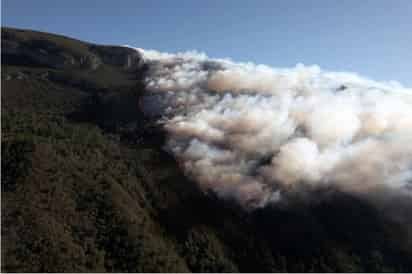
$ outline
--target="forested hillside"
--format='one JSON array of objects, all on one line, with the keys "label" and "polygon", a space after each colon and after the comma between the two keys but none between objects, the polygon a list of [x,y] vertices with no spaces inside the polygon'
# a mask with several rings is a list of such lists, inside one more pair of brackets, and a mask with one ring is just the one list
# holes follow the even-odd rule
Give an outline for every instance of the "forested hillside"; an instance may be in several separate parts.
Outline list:
[{"label": "forested hillside", "polygon": [[222,200],[212,193],[203,193],[196,184],[185,176],[174,158],[163,150],[165,132],[141,111],[142,97],[145,93],[144,77],[147,66],[137,51],[123,47],[96,45],[53,34],[7,28],[2,28],[1,112],[2,216],[2,271],[9,272],[219,272],[353,272],[412,271],[412,242],[407,227],[386,217],[366,201],[328,189],[319,191],[328,196],[317,203],[298,202],[283,207],[271,206],[246,212],[234,201]]}]

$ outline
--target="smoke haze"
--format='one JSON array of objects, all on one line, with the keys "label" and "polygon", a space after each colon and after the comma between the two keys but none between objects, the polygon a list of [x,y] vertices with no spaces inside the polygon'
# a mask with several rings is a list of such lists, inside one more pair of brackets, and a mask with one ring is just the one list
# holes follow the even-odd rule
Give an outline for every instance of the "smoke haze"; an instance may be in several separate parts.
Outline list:
[{"label": "smoke haze", "polygon": [[150,92],[151,112],[157,113],[162,124],[168,133],[167,149],[172,152],[181,163],[187,175],[196,180],[204,190],[211,190],[224,198],[234,199],[247,208],[254,208],[284,200],[291,193],[301,193],[309,189],[329,187],[356,195],[374,195],[378,193],[400,194],[407,197],[412,193],[412,91],[395,82],[381,83],[366,79],[354,74],[322,71],[319,67],[299,65],[290,69],[278,69],[251,63],[236,63],[227,59],[210,59],[204,54],[193,52],[171,54],[139,49],[149,68],[146,85]]}]

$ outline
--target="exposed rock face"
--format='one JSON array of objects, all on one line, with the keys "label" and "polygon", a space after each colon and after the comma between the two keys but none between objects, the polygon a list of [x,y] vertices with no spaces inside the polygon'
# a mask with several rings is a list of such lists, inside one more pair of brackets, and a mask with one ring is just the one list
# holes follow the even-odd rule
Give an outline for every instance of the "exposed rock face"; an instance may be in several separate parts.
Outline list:
[{"label": "exposed rock face", "polygon": [[141,64],[141,57],[139,53],[135,50],[129,48],[117,46],[96,46],[94,45],[90,47],[91,51],[97,54],[101,59],[104,63],[117,66],[122,66],[124,69],[129,70],[137,69]]},{"label": "exposed rock face", "polygon": [[81,57],[80,60],[80,64],[83,68],[87,68],[92,70],[96,70],[102,63],[102,62],[99,57],[98,57],[94,55],[88,55],[90,56]]},{"label": "exposed rock face", "polygon": [[129,71],[136,70],[141,66],[142,60],[140,55],[137,51],[127,47],[94,45],[82,42],[78,48],[73,49],[56,39],[56,42],[47,38],[46,34],[40,35],[34,38],[25,36],[18,31],[11,31],[4,29],[2,36],[2,51],[3,63],[11,65],[20,65],[34,67],[47,67],[57,69],[79,68],[83,69],[96,70],[103,64],[117,66]]}]

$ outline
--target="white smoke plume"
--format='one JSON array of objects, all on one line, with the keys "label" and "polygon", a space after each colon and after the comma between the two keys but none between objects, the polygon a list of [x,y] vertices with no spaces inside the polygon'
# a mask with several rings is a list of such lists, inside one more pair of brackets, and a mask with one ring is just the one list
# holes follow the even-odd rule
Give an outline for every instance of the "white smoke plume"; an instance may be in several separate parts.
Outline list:
[{"label": "white smoke plume", "polygon": [[322,71],[319,67],[299,65],[290,69],[278,69],[251,63],[236,63],[227,59],[210,59],[204,54],[192,52],[174,54],[138,49],[149,66],[147,78],[147,88],[153,94],[151,106],[162,115],[161,121],[169,134],[167,146],[182,164],[187,175],[195,179],[203,189],[213,191],[222,197],[234,199],[249,208],[260,207],[283,199],[288,192],[298,192],[319,187],[330,187],[355,194],[366,194],[383,190],[405,194],[412,193],[412,91],[395,82],[381,83],[366,79],[354,74]]}]

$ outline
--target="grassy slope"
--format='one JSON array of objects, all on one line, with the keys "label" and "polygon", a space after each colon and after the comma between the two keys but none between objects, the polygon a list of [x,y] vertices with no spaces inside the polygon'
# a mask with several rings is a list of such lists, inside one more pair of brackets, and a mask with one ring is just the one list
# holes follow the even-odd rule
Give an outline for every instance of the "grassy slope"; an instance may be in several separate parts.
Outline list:
[{"label": "grassy slope", "polygon": [[[55,68],[39,65],[34,66],[18,65],[6,56],[2,62],[2,271],[22,272],[27,271],[144,271],[148,272],[193,271],[355,271],[410,270],[410,250],[401,249],[393,241],[395,235],[401,239],[402,231],[396,224],[381,223],[373,210],[357,200],[349,199],[337,204],[321,204],[308,208],[297,205],[296,210],[264,209],[250,214],[237,210],[235,205],[220,201],[199,191],[194,183],[185,178],[174,159],[161,150],[163,134],[153,128],[150,122],[145,120],[137,106],[138,99],[144,90],[140,81],[142,72],[138,70],[129,71],[119,66],[104,63],[95,70],[74,65]],[[5,29],[2,34],[22,45],[34,39],[52,41],[62,54],[75,58],[94,54],[89,44],[60,36],[36,32]],[[21,80],[15,77],[19,72],[25,74]]]}]

